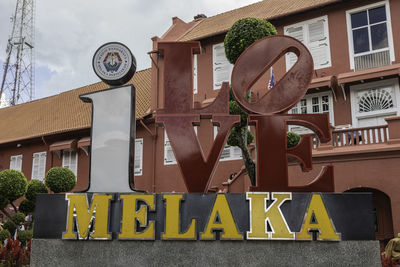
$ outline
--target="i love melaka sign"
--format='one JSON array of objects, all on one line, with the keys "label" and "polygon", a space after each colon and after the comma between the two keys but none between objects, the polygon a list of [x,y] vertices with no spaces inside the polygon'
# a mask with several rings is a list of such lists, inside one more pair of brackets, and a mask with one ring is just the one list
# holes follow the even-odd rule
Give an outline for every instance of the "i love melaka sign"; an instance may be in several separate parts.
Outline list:
[{"label": "i love melaka sign", "polygon": [[[239,115],[229,115],[229,83],[223,83],[218,96],[209,106],[199,109],[193,108],[193,54],[200,52],[200,42],[159,42],[158,47],[160,61],[163,66],[162,107],[155,112],[156,123],[165,128],[178,165],[189,194],[147,194],[135,192],[131,186],[134,182],[133,172],[135,128],[135,90],[133,86],[125,86],[83,95],[80,99],[93,104],[91,151],[90,185],[86,193],[42,195],[38,197],[34,237],[39,238],[92,239],[107,240],[115,238],[123,240],[207,240],[211,239],[232,240],[363,240],[374,239],[373,218],[370,194],[331,194],[334,190],[333,166],[325,166],[319,175],[309,184],[301,186],[290,186],[288,180],[288,156],[295,157],[304,171],[312,170],[312,138],[306,135],[295,148],[287,148],[286,132],[289,125],[301,125],[314,131],[321,142],[328,142],[331,138],[328,114],[286,114],[303,97],[307,90],[312,77],[313,65],[312,57],[306,47],[293,38],[284,36],[271,36],[255,42],[238,58],[232,73],[232,90],[237,101],[249,114],[249,121],[256,128],[257,170],[256,184],[245,194],[205,194],[211,182],[231,128],[240,121]],[[250,102],[245,98],[254,83],[281,57],[288,52],[296,53],[298,61],[280,80],[275,86],[256,102]],[[120,65],[127,71],[132,68],[123,63],[136,61],[129,58],[130,51],[114,42],[115,48],[110,43],[95,56],[93,63],[101,72],[102,80],[112,85],[117,84],[107,72],[118,72]],[[220,128],[208,155],[204,154],[193,126],[200,124],[201,119],[209,119]],[[126,74],[122,73],[116,78],[128,80]]]}]

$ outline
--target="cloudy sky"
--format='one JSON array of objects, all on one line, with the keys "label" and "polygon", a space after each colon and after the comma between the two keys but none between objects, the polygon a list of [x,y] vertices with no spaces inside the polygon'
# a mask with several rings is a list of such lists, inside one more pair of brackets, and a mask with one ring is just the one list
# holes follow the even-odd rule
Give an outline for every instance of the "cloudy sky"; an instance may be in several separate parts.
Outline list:
[{"label": "cloudy sky", "polygon": [[[176,16],[187,22],[193,20],[194,15],[202,13],[209,17],[214,15],[253,3],[260,0],[154,0],[147,1],[139,0],[49,0],[36,0],[36,16],[35,29],[36,99],[66,91],[99,81],[91,67],[91,59],[97,48],[104,43],[112,41],[118,41],[127,45],[136,57],[139,70],[150,67],[151,62],[147,53],[152,48],[151,37],[160,36],[170,27],[172,22],[171,18]],[[2,67],[6,56],[5,51],[9,32],[11,27],[10,18],[14,13],[16,0],[0,0],[0,63]]]}]

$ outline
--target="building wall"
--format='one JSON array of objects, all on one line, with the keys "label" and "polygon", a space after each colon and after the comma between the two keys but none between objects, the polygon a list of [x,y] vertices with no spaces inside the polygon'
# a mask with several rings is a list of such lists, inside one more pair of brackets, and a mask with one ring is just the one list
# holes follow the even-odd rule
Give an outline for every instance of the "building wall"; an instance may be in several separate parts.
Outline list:
[{"label": "building wall", "polygon": [[[33,157],[33,153],[46,152],[46,162],[45,173],[53,167],[62,166],[62,151],[57,152],[49,150],[51,143],[73,139],[79,140],[81,138],[89,135],[90,129],[79,132],[48,136],[41,138],[34,139],[2,145],[0,149],[0,171],[10,168],[10,160],[11,156],[22,155],[22,169],[21,169],[28,181],[31,180],[32,175]],[[73,190],[76,191],[87,190],[89,173],[90,155],[87,155],[81,148],[76,149],[78,155],[77,172],[77,184]]]}]

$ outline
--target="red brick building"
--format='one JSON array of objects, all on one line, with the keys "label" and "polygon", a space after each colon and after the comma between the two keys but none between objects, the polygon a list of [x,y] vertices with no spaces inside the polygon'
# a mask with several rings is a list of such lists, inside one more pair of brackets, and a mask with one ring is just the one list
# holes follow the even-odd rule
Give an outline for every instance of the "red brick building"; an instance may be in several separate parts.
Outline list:
[{"label": "red brick building", "polygon": [[[138,91],[137,102],[137,131],[135,165],[135,188],[150,192],[187,191],[164,130],[154,124],[154,111],[163,106],[163,56],[157,53],[158,42],[167,41],[200,41],[201,53],[193,57],[194,73],[194,107],[206,106],[214,100],[223,81],[229,81],[233,66],[226,60],[223,45],[224,36],[231,25],[240,18],[251,17],[266,19],[276,26],[278,33],[295,37],[304,43],[310,50],[314,60],[314,69],[313,79],[306,95],[289,113],[329,113],[333,139],[331,143],[320,145],[316,140],[313,154],[314,170],[304,174],[294,162],[290,163],[290,183],[295,184],[304,184],[311,181],[320,171],[322,166],[332,163],[335,167],[335,192],[368,191],[374,193],[377,238],[382,240],[393,237],[394,233],[400,232],[400,186],[398,182],[400,175],[400,94],[399,85],[400,63],[400,19],[397,15],[400,11],[400,2],[396,0],[374,1],[307,0],[303,1],[275,0],[267,0],[211,17],[198,16],[192,21],[187,23],[177,18],[173,18],[171,27],[162,37],[153,37],[152,68],[137,73],[131,82],[135,85]],[[105,84],[97,83],[51,97],[0,110],[0,169],[14,168],[22,170],[28,179],[33,178],[43,179],[45,171],[54,166],[66,166],[76,171],[78,179],[76,190],[86,189],[88,182],[90,148],[90,105],[80,101],[77,95],[106,88]],[[245,192],[250,184],[242,163],[240,151],[234,147],[225,147],[209,191]],[[202,120],[196,131],[203,149],[207,155],[216,131],[209,120]],[[289,54],[277,61],[273,67],[274,76],[277,81],[294,63],[297,57]],[[268,71],[252,88],[254,100],[265,94],[270,76]],[[309,134],[307,129],[293,126],[290,130]]]}]

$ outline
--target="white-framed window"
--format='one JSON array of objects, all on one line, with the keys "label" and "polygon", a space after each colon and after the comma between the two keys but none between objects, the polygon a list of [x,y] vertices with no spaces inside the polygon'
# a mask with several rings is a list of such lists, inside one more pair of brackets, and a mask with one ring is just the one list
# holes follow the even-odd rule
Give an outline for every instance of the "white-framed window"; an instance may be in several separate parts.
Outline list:
[{"label": "white-framed window", "polygon": [[[314,64],[314,69],[319,69],[324,68],[331,67],[331,61],[330,46],[329,37],[328,18],[325,14],[325,16],[320,17],[284,27],[284,34],[292,37],[297,39],[303,43],[309,50],[313,58]],[[288,53],[286,56],[286,69],[289,70],[294,64],[297,60],[297,56],[293,53]]]},{"label": "white-framed window", "polygon": [[67,150],[63,150],[62,157],[62,167],[70,169],[75,175],[76,177],[77,175],[78,156],[78,154],[75,150],[71,149],[65,149]]},{"label": "white-framed window", "polygon": [[32,174],[31,179],[37,179],[43,181],[44,181],[45,176],[46,164],[46,152],[39,152],[33,154]]},{"label": "white-framed window", "polygon": [[10,169],[21,171],[22,169],[22,155],[15,155],[10,157]]},{"label": "white-framed window", "polygon": [[220,89],[222,85],[222,82],[230,82],[232,70],[233,70],[233,65],[230,63],[226,57],[225,52],[224,43],[221,43],[213,45],[213,79],[213,89],[216,90]]},{"label": "white-framed window", "polygon": [[[312,94],[308,94],[303,97],[289,112],[289,114],[310,114],[327,113],[329,114],[330,124],[334,126],[333,105],[332,92],[326,91],[328,92],[324,92]],[[302,126],[293,125],[289,125],[289,130],[300,134],[310,133],[312,131]]]},{"label": "white-framed window", "polygon": [[135,151],[134,168],[134,172],[135,176],[141,176],[143,171],[143,138],[138,138],[136,139],[135,140]]},{"label": "white-framed window", "polygon": [[350,87],[351,93],[352,119],[353,127],[357,128],[362,127],[369,127],[387,124],[384,118],[391,116],[395,116],[400,114],[400,107],[399,102],[400,96],[398,80],[396,78],[386,80],[356,85]]},{"label": "white-framed window", "polygon": [[193,93],[196,94],[198,93],[198,78],[197,73],[198,73],[197,69],[198,71],[197,62],[197,54],[193,55]]},{"label": "white-framed window", "polygon": [[[172,165],[177,163],[169,140],[166,132],[164,128],[164,165]],[[194,130],[197,136],[197,126],[194,126]]]},{"label": "white-framed window", "polygon": [[348,36],[348,40],[350,59],[350,67],[354,70],[360,70],[389,65],[395,60],[391,25],[389,1],[385,0],[380,2],[346,11],[346,16]]},{"label": "white-framed window", "polygon": [[[236,146],[230,146],[226,144],[222,152],[220,157],[220,161],[236,160],[241,159],[242,159],[242,153],[240,148]],[[214,138],[215,139],[218,133],[219,128],[218,126],[214,126],[213,128]]]}]

